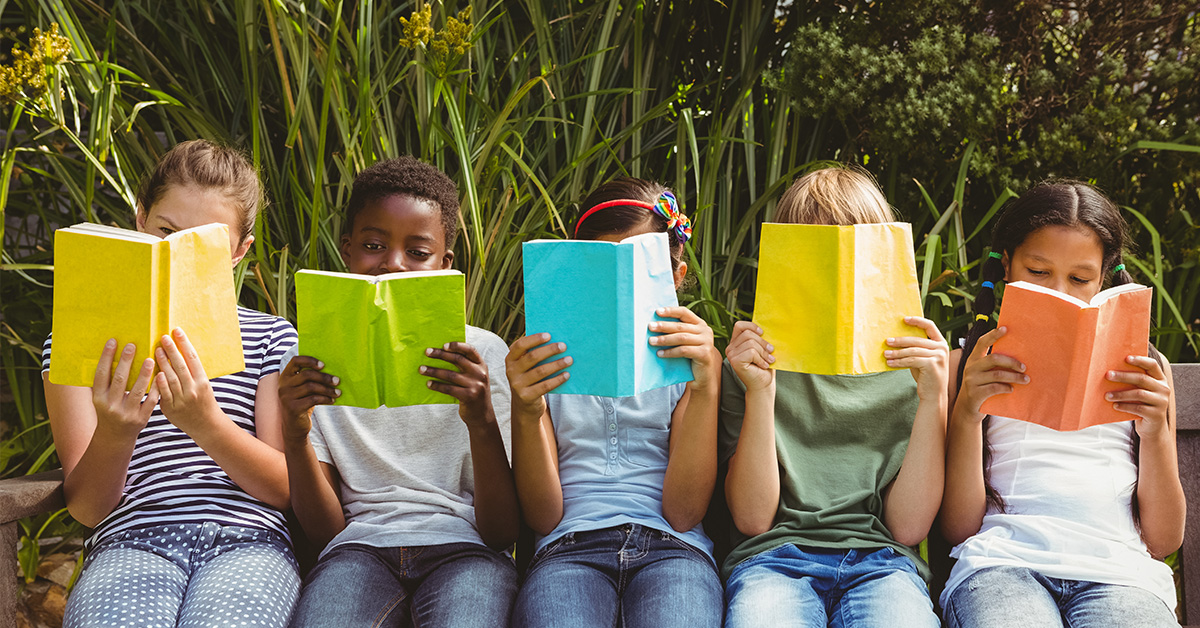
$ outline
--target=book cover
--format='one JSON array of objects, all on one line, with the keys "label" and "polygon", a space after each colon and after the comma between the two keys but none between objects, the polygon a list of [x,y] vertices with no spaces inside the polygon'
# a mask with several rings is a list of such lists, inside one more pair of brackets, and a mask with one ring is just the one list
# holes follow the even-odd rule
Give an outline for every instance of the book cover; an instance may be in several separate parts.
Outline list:
[{"label": "book cover", "polygon": [[863,224],[847,226],[763,223],[753,320],[765,330],[765,338],[775,346],[773,369],[818,374],[863,374],[890,370],[883,355],[888,337],[924,335],[922,330],[905,324],[902,317],[923,315],[910,225],[906,223]]},{"label": "book cover", "polygon": [[[54,340],[49,381],[56,384],[91,387],[103,344],[111,337],[118,341],[117,358],[124,344],[134,343],[137,348],[133,363],[135,370],[152,354],[161,337],[176,327],[182,328],[195,348],[209,379],[244,370],[244,358],[237,312],[227,225],[215,223],[180,231],[161,239],[140,232],[89,223],[84,223],[55,231],[55,276],[52,331]],[[132,388],[134,376],[127,383]]]},{"label": "book cover", "polygon": [[595,240],[535,240],[522,244],[525,304],[526,334],[550,333],[552,342],[565,342],[567,350],[553,359],[571,355],[575,362],[566,369],[572,375],[554,392],[564,394],[583,394],[612,397],[631,396],[652,389],[693,380],[690,359],[657,357],[658,348],[649,344],[649,322],[661,319],[655,314],[656,308],[678,306],[666,233],[651,233],[632,237],[618,243]]},{"label": "book cover", "polygon": [[450,342],[465,342],[465,282],[463,274],[454,270],[393,273],[375,276],[301,269],[295,276],[300,354],[318,358],[325,363],[325,371],[340,378],[341,395],[333,404],[368,408],[457,403],[457,399],[427,388],[429,378],[417,372],[420,365],[451,369],[446,363],[426,356],[426,348],[439,348]]},{"label": "book cover", "polygon": [[1008,328],[1008,333],[993,345],[992,352],[1011,356],[1025,363],[1029,384],[1014,385],[1012,393],[993,396],[984,401],[980,409],[985,413],[1033,422],[1061,431],[1071,431],[1101,424],[1133,420],[1134,415],[1117,411],[1104,397],[1108,392],[1129,389],[1129,385],[1107,381],[1108,370],[1138,371],[1126,362],[1127,355],[1147,355],[1152,289],[1132,283],[1114,287],[1099,293],[1089,302],[1027,282],[1014,282],[1005,286],[998,325]]}]

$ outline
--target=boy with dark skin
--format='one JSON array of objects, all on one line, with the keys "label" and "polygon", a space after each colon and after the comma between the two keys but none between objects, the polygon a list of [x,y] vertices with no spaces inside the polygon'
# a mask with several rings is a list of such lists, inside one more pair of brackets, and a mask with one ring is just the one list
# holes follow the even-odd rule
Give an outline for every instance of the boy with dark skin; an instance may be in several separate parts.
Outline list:
[{"label": "boy with dark skin", "polygon": [[[492,380],[490,372],[502,374],[507,345],[492,333],[468,326],[467,342],[426,349],[428,358],[446,362],[449,368],[420,367],[419,372],[397,376],[428,378],[428,387],[458,400],[457,417],[451,404],[371,409],[328,406],[339,394],[339,378],[314,357],[297,355],[284,367],[279,384],[284,413],[284,441],[293,508],[311,541],[327,548],[306,582],[293,624],[343,626],[385,620],[379,625],[506,626],[517,582],[510,558],[499,552],[515,543],[519,527],[519,510],[509,460],[509,390],[504,376]],[[341,255],[350,272],[369,275],[450,268],[458,214],[457,189],[443,173],[410,157],[380,162],[358,176],[347,210],[347,226],[341,240]]]}]

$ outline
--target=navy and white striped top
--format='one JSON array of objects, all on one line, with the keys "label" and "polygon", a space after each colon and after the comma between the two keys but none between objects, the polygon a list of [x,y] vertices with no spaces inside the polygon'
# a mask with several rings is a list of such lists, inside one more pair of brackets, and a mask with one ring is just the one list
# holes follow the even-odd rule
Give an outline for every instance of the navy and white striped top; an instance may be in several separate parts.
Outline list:
[{"label": "navy and white striped top", "polygon": [[[167,524],[213,522],[220,524],[270,530],[289,538],[283,515],[273,507],[253,497],[233,482],[223,469],[188,436],[169,422],[156,406],[147,424],[136,439],[122,497],[114,510],[97,527],[85,544],[89,549],[106,538],[131,529]],[[284,319],[239,306],[238,312],[246,369],[240,373],[214,378],[211,382],[218,405],[237,425],[251,434],[255,434],[254,410],[257,387],[261,378],[281,370],[280,358],[298,341],[295,329]],[[51,338],[46,339],[43,349],[43,373],[50,368]]]}]

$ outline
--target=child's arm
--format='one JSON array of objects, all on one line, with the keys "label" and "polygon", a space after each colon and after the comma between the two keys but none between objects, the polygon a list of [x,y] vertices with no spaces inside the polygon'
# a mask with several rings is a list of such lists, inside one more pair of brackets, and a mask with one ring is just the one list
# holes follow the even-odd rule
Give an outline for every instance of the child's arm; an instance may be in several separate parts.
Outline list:
[{"label": "child's arm", "polygon": [[963,352],[957,349],[951,354],[948,386],[951,411],[947,429],[946,474],[940,521],[943,534],[951,545],[957,545],[979,531],[986,511],[986,495],[983,462],[984,436],[981,424],[985,416],[979,409],[983,401],[993,395],[1011,392],[1013,385],[1028,383],[1024,365],[1012,357],[988,352],[993,344],[1007,332],[1002,326],[980,337],[964,368],[962,385],[956,394],[956,373]]},{"label": "child's arm", "polygon": [[340,482],[334,466],[319,461],[308,436],[312,426],[313,407],[320,404],[330,404],[341,392],[336,388],[340,378],[321,372],[325,365],[313,357],[297,355],[283,368],[278,384],[278,394],[284,414],[283,440],[292,507],[310,541],[322,548],[345,528],[346,523],[338,492]]},{"label": "child's arm", "polygon": [[1165,363],[1161,366],[1152,358],[1141,356],[1129,356],[1126,362],[1144,372],[1111,371],[1108,380],[1132,385],[1132,389],[1108,394],[1107,399],[1113,402],[1116,409],[1136,416],[1135,426],[1140,438],[1138,465],[1138,480],[1136,498],[1139,511],[1141,534],[1151,555],[1162,558],[1177,550],[1182,544],[1186,514],[1186,500],[1179,477],[1176,444],[1175,405],[1170,367]]},{"label": "child's arm", "polygon": [[734,373],[745,386],[745,409],[736,448],[730,459],[725,485],[726,500],[734,523],[738,530],[747,536],[755,536],[769,530],[774,522],[780,498],[780,477],[774,431],[775,371],[768,366],[776,360],[772,354],[774,347],[763,338],[763,329],[753,322],[741,321],[736,323],[726,354]]},{"label": "child's arm", "polygon": [[489,546],[495,549],[504,549],[516,542],[520,525],[520,511],[511,468],[492,404],[488,368],[481,355],[471,345],[456,342],[445,345],[443,349],[428,349],[425,355],[454,364],[459,371],[421,366],[420,373],[434,379],[427,383],[430,389],[450,395],[459,401],[459,414],[468,430],[473,467],[475,520],[482,539]]},{"label": "child's arm", "polygon": [[[140,392],[127,393],[125,383],[130,373],[135,347],[131,343],[125,347],[114,371],[111,362],[117,347],[115,340],[109,340],[101,354],[92,389],[51,384],[46,374],[44,378],[48,414],[55,445],[64,473],[64,495],[70,515],[85,526],[94,527],[113,511],[122,497],[129,465],[138,433],[144,428],[158,401],[158,390],[152,386],[144,401]],[[150,385],[154,362],[146,359],[131,390],[144,391]]]},{"label": "child's arm", "polygon": [[573,362],[569,356],[539,366],[540,362],[566,350],[564,343],[549,344],[550,334],[542,333],[523,337],[513,344],[506,358],[506,373],[512,393],[512,432],[513,468],[518,495],[525,520],[536,533],[546,535],[553,531],[563,517],[563,500],[558,468],[557,447],[554,430],[544,396],[570,378],[567,372],[559,372]]},{"label": "child's arm", "polygon": [[717,416],[720,392],[720,373],[721,357],[713,345],[713,333],[705,322],[684,306],[658,309],[658,316],[676,318],[680,321],[658,321],[649,323],[649,330],[664,334],[649,337],[649,343],[661,348],[657,355],[667,358],[681,357],[690,359],[694,378],[687,386],[671,417],[668,466],[665,474],[663,490],[663,516],[674,530],[682,532],[693,529],[704,517],[716,482]]},{"label": "child's arm", "polygon": [[947,344],[934,322],[920,317],[905,317],[906,323],[923,329],[928,337],[911,337],[891,338],[886,342],[892,349],[884,352],[888,367],[909,368],[917,384],[918,405],[908,446],[899,472],[884,492],[884,522],[896,541],[909,546],[917,545],[927,536],[939,509],[944,486],[948,372],[949,352]]}]

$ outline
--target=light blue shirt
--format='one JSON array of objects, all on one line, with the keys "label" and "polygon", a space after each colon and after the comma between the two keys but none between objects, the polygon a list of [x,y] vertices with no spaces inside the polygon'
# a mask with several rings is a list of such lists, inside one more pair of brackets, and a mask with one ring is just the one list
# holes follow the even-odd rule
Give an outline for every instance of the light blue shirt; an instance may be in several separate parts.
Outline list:
[{"label": "light blue shirt", "polygon": [[713,545],[700,524],[683,534],[673,530],[663,515],[663,487],[668,458],[671,417],[687,386],[681,383],[644,392],[635,396],[614,398],[585,395],[547,394],[546,398],[558,446],[559,472],[563,495],[563,516],[557,528],[537,542],[537,550],[567,533],[604,529],[632,523],[666,532],[712,556]]}]

